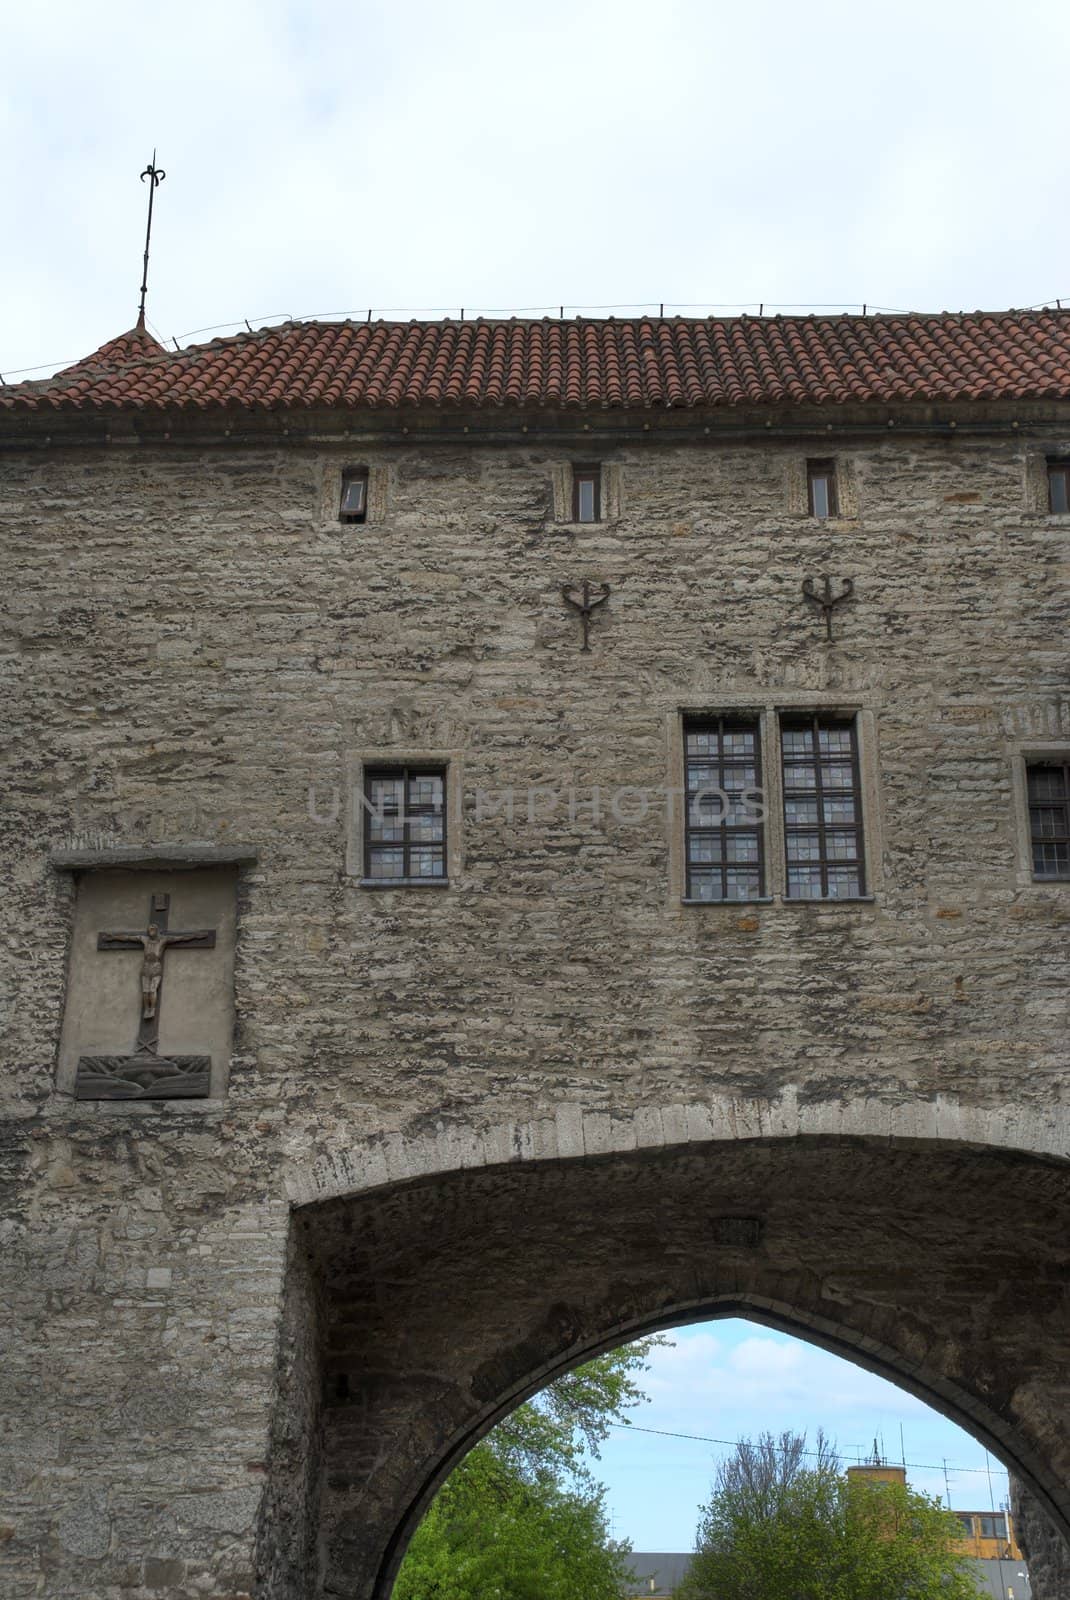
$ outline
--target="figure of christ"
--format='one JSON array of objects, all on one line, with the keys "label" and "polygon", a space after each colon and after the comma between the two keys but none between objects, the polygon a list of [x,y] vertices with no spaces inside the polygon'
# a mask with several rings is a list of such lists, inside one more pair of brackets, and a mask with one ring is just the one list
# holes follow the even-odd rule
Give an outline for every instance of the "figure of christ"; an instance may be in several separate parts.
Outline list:
[{"label": "figure of christ", "polygon": [[126,950],[141,948],[143,957],[140,972],[141,1006],[137,1046],[141,1050],[154,1050],[158,1037],[158,1015],[166,952],[172,947],[181,946],[190,949],[206,949],[215,947],[216,930],[171,930],[167,928],[169,895],[152,895],[147,931],[99,932],[97,944],[98,950]]}]

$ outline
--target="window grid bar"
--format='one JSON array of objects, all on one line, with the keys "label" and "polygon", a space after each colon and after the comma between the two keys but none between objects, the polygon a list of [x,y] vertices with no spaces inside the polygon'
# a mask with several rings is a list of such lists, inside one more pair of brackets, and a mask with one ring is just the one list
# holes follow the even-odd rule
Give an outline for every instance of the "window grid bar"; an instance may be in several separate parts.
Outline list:
[{"label": "window grid bar", "polygon": [[[378,767],[365,769],[364,789],[366,804],[364,819],[364,877],[370,881],[373,876],[371,868],[376,849],[371,837],[371,821],[373,812],[370,807],[372,786],[376,780],[401,781],[402,789],[400,818],[402,825],[402,840],[382,844],[381,848],[402,848],[403,868],[401,878],[412,879],[412,850],[431,848],[441,851],[442,869],[440,873],[419,875],[423,879],[447,878],[446,772],[443,768]],[[442,803],[441,812],[432,804],[422,804],[410,801],[410,785],[413,779],[436,777],[442,780]],[[429,843],[411,838],[411,820],[440,814],[442,819],[441,840]],[[390,882],[388,878],[376,881]]]},{"label": "window grid bar", "polygon": [[[725,777],[734,767],[753,766],[755,771],[755,788],[760,791],[762,778],[760,728],[759,720],[721,715],[715,719],[687,719],[684,724],[685,752],[685,873],[687,898],[694,899],[691,842],[694,837],[718,837],[722,843],[720,863],[702,863],[703,873],[711,873],[715,865],[719,870],[722,903],[746,903],[728,895],[728,872],[730,867],[757,870],[757,898],[765,895],[766,864],[763,825],[729,828],[726,814],[723,806],[721,820],[712,826],[695,823],[692,817],[692,800],[701,791],[692,787],[691,770],[693,759],[716,767],[718,788],[727,795]],[[729,862],[727,852],[728,837],[752,836],[756,839],[757,859],[755,863]],[[717,740],[717,755],[692,758],[686,742],[690,733],[715,733]],[[730,758],[725,752],[725,732],[748,732],[753,740],[753,754]]]}]

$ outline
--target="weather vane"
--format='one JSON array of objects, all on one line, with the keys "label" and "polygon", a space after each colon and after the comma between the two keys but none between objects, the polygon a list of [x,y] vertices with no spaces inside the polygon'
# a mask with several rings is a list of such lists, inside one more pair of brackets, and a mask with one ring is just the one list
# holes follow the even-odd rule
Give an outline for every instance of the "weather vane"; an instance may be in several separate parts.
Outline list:
[{"label": "weather vane", "polygon": [[141,174],[141,181],[150,178],[148,211],[143,270],[143,279],[140,291],[140,300],[137,327],[143,329],[145,325],[145,312],[154,193],[156,188],[166,175],[164,171],[156,167],[156,152],[154,148],[151,162]]}]

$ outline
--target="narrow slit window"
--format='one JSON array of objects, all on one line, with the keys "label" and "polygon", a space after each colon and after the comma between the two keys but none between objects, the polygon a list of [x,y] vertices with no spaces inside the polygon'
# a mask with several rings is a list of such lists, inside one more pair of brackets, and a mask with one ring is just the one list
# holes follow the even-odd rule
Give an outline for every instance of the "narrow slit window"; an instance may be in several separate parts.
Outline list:
[{"label": "narrow slit window", "polygon": [[580,523],[593,523],[601,520],[601,468],[597,466],[578,466],[573,468],[573,521]]},{"label": "narrow slit window", "polygon": [[443,768],[370,768],[365,770],[364,797],[364,877],[372,882],[414,882],[446,879],[446,776]]},{"label": "narrow slit window", "polygon": [[368,469],[353,469],[343,473],[339,517],[339,521],[345,524],[361,524],[366,522],[368,494]]},{"label": "narrow slit window", "polygon": [[856,719],[813,714],[781,716],[781,736],[787,880],[787,899],[855,899],[866,893],[863,845],[860,775]]},{"label": "narrow slit window", "polygon": [[757,900],[765,895],[765,857],[762,809],[759,719],[723,716],[688,720],[684,724],[685,755],[685,805],[686,899],[695,901],[740,902]]},{"label": "narrow slit window", "polygon": [[809,460],[807,464],[809,515],[819,519],[835,518],[838,514],[838,493],[835,461],[830,460]]},{"label": "narrow slit window", "polygon": [[1049,459],[1047,465],[1048,497],[1049,511],[1056,515],[1070,515],[1070,461]]},{"label": "narrow slit window", "polygon": [[1026,764],[1033,874],[1035,879],[1070,879],[1070,760],[1063,762],[1031,762]]}]

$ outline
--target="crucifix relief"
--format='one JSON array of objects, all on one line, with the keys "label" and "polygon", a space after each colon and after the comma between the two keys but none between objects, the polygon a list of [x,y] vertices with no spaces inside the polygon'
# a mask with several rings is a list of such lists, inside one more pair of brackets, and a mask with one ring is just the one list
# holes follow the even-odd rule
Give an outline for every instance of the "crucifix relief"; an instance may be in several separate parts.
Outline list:
[{"label": "crucifix relief", "polygon": [[163,893],[152,893],[145,930],[99,931],[96,941],[97,951],[141,951],[137,996],[138,1013],[135,1043],[129,1055],[84,1055],[79,1058],[74,1092],[77,1099],[177,1098],[206,1097],[210,1091],[211,1056],[207,1055],[177,1055],[161,1052],[159,1043],[161,1003],[165,973],[165,962],[169,952],[215,949],[216,929],[176,930],[169,928],[170,895]]}]

